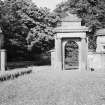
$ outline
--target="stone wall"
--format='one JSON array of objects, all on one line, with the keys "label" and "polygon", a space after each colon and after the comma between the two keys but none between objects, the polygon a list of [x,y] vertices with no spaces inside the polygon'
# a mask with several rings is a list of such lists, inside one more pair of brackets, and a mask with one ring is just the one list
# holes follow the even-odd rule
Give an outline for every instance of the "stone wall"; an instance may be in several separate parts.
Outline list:
[{"label": "stone wall", "polygon": [[105,71],[105,54],[103,53],[89,52],[88,53],[88,70],[95,71]]}]

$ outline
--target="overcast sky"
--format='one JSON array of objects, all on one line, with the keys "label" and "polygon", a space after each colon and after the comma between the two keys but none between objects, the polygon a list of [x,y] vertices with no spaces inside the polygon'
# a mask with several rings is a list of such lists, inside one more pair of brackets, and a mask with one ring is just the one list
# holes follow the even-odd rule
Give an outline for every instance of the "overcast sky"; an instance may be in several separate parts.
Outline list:
[{"label": "overcast sky", "polygon": [[[68,0],[33,0],[33,3],[34,1],[36,5],[40,7],[46,7],[52,10],[53,10],[57,7],[55,6],[61,2],[64,2]],[[5,0],[1,0],[3,1]]]},{"label": "overcast sky", "polygon": [[46,7],[52,10],[55,9],[56,5],[60,3],[61,2],[67,1],[65,0],[33,0],[37,6],[42,7]]}]

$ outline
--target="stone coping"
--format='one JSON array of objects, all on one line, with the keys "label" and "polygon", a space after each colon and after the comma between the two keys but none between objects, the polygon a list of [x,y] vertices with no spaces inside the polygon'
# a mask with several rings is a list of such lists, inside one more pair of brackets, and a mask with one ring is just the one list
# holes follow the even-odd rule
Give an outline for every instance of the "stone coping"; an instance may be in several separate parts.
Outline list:
[{"label": "stone coping", "polygon": [[95,36],[105,36],[105,28],[101,29],[100,29],[96,31]]},{"label": "stone coping", "polygon": [[0,49],[0,52],[4,52],[8,50],[5,49]]},{"label": "stone coping", "polygon": [[48,52],[55,52],[55,49],[51,49],[53,50],[49,50]]}]

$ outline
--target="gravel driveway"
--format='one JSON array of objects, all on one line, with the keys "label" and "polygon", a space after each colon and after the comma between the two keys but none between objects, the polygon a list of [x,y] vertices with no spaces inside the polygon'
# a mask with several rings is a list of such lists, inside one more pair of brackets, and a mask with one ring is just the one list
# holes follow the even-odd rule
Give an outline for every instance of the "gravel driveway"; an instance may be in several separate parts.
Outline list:
[{"label": "gravel driveway", "polygon": [[0,85],[0,105],[105,105],[105,73],[88,72],[70,71],[66,71],[56,72],[49,70],[43,70],[43,67],[40,67],[38,71],[31,74],[20,77],[17,79],[5,82],[1,82]]}]

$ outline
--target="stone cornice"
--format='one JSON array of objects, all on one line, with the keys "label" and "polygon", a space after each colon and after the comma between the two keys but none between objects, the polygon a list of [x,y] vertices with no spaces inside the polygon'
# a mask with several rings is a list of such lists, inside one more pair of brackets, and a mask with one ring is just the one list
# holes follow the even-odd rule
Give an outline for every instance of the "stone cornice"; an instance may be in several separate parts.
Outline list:
[{"label": "stone cornice", "polygon": [[86,33],[84,32],[80,33],[62,33],[56,34],[55,38],[59,39],[64,38],[86,38]]},{"label": "stone cornice", "polygon": [[58,33],[79,33],[77,32],[81,33],[79,32],[85,32],[89,30],[86,28],[82,29],[55,29],[55,32]]}]

